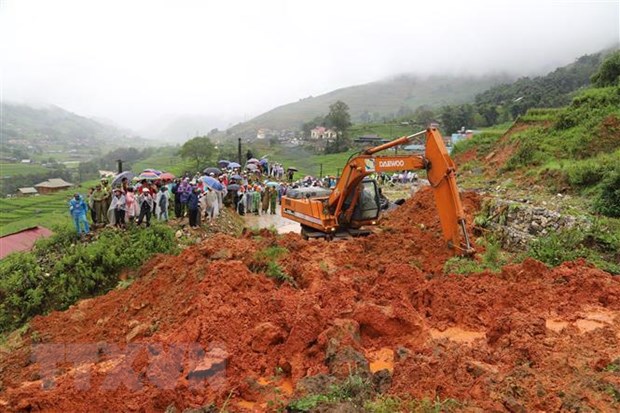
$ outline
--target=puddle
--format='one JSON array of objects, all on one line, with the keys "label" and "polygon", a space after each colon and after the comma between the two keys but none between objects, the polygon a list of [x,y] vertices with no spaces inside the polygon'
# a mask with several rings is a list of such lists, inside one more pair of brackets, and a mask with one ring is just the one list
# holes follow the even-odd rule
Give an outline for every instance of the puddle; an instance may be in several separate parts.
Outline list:
[{"label": "puddle", "polygon": [[458,327],[450,327],[443,331],[440,331],[436,329],[430,329],[430,334],[433,339],[448,338],[449,340],[461,343],[472,344],[475,340],[480,339],[485,337],[485,332],[480,332],[464,330]]},{"label": "puddle", "polygon": [[369,367],[371,372],[374,373],[381,370],[386,369],[393,373],[394,365],[394,351],[389,348],[382,348],[375,351],[367,352],[366,356],[369,361]]}]

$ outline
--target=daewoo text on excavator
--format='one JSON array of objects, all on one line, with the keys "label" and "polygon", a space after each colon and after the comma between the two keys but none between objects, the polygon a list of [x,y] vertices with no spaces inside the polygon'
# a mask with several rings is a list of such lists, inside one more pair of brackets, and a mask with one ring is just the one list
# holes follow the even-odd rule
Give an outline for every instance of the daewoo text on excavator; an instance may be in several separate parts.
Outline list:
[{"label": "daewoo text on excavator", "polygon": [[[425,169],[433,191],[444,238],[450,248],[464,254],[470,254],[474,252],[466,231],[465,218],[455,178],[456,167],[449,155],[439,131],[434,127],[411,135],[402,137],[378,146],[364,150],[349,159],[342,172],[341,176],[333,190],[315,187],[291,189],[281,198],[281,216],[300,223],[302,227],[301,233],[305,239],[322,237],[329,240],[335,237],[362,236],[372,232],[362,226],[376,225],[380,214],[380,197],[378,184],[368,176],[375,173]],[[381,156],[376,153],[407,143],[424,136],[426,137],[425,154],[413,154]]]}]

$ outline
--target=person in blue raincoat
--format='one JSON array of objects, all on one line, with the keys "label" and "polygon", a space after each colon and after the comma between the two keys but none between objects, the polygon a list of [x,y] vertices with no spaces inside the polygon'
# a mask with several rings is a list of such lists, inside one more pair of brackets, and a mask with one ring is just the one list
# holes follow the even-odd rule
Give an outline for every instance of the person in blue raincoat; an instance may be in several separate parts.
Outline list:
[{"label": "person in blue raincoat", "polygon": [[75,193],[73,198],[69,201],[69,209],[75,224],[78,235],[82,234],[81,227],[83,225],[85,234],[89,234],[89,225],[86,216],[88,210],[88,206],[80,194]]}]

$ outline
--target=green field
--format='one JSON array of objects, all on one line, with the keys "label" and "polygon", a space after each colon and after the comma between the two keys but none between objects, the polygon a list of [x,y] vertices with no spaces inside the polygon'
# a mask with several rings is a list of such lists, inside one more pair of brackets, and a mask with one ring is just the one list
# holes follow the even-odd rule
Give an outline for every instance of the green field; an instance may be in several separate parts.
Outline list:
[{"label": "green field", "polygon": [[38,164],[32,164],[10,163],[0,163],[0,177],[9,177],[18,175],[22,175],[42,173],[48,171],[48,169]]},{"label": "green field", "polygon": [[95,181],[83,183],[82,187],[77,189],[73,188],[53,194],[28,197],[12,198],[0,198],[0,236],[15,232],[28,227],[39,225],[52,229],[55,225],[71,225],[71,221],[68,209],[68,203],[75,192],[81,193],[84,197],[89,186],[94,184]]}]

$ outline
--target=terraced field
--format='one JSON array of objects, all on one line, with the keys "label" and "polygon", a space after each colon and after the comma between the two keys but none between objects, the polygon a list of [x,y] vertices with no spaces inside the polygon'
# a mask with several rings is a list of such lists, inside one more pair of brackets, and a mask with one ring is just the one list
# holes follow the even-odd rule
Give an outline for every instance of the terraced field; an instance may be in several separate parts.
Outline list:
[{"label": "terraced field", "polygon": [[[53,194],[19,198],[0,198],[0,235],[5,235],[31,226],[40,225],[51,228],[57,225],[69,225],[71,221],[68,210],[68,202],[76,190],[76,188],[71,189]],[[82,188],[77,189],[77,192],[85,195],[86,188],[95,181],[83,184]]]}]

